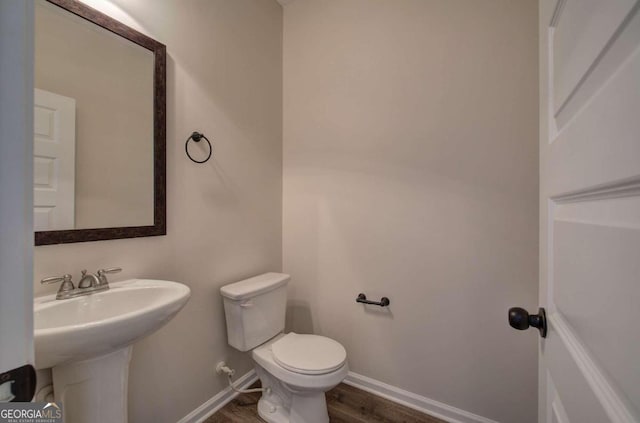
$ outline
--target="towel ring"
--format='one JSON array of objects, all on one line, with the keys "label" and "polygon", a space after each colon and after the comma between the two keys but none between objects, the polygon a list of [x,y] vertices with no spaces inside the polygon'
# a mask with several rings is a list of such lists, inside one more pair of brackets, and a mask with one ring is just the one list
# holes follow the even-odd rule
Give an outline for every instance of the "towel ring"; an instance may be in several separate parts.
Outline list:
[{"label": "towel ring", "polygon": [[[212,154],[212,146],[210,142],[207,137],[203,134],[198,132],[193,132],[185,142],[185,150],[186,154],[190,160],[196,163],[201,164],[207,162],[210,158]],[[203,161],[196,160],[189,154],[188,147],[189,141],[192,140],[198,143],[203,139],[206,141],[209,147],[209,152],[207,157]]]}]

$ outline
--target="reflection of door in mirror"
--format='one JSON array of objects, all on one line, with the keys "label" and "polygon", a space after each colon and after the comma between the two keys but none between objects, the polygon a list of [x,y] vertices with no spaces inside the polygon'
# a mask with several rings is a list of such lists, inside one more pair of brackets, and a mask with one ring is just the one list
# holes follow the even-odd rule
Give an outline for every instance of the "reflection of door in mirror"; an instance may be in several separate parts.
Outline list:
[{"label": "reflection of door in mirror", "polygon": [[35,88],[34,105],[34,226],[36,231],[70,229],[74,228],[75,188],[75,99]]}]

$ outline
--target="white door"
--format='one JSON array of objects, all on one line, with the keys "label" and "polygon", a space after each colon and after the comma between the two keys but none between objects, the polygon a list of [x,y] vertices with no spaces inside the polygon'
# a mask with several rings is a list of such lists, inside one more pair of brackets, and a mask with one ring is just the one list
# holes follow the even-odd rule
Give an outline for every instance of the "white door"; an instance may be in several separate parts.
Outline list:
[{"label": "white door", "polygon": [[75,100],[70,98],[35,88],[34,107],[34,230],[39,231],[70,229],[74,229],[75,191]]},{"label": "white door", "polygon": [[25,371],[34,360],[33,345],[33,249],[32,204],[33,147],[32,141],[33,87],[32,81],[34,53],[33,38],[34,4],[29,1],[0,1],[0,401],[30,401],[35,389],[35,373]]},{"label": "white door", "polygon": [[640,422],[640,17],[638,0],[540,0],[540,111],[541,233],[540,302],[547,310],[549,329],[547,338],[540,341],[540,422],[604,423],[609,422]]}]

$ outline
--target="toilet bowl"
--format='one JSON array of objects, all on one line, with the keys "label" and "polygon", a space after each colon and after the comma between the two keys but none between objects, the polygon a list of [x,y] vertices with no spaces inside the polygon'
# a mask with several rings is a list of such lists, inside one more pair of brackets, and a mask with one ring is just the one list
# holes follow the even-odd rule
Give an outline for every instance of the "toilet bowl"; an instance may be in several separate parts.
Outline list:
[{"label": "toilet bowl", "polygon": [[286,286],[291,278],[287,274],[269,273],[221,287],[224,303],[229,344],[240,351],[250,351],[257,373],[265,390],[258,404],[258,414],[269,423],[329,423],[325,393],[343,381],[348,371],[345,349],[339,342],[326,337],[309,334],[283,333],[286,302]]},{"label": "toilet bowl", "polygon": [[[340,344],[328,338],[315,335],[301,335],[290,333],[282,334],[251,351],[256,366],[256,370],[264,388],[270,388],[270,392],[262,396],[258,404],[259,415],[266,421],[275,423],[286,422],[325,423],[329,421],[324,393],[343,381],[347,374],[346,352]],[[290,337],[296,338],[295,342],[300,349],[291,348]],[[325,343],[325,348],[313,349]],[[288,364],[282,360],[290,360]],[[308,345],[306,352],[303,350]]]}]

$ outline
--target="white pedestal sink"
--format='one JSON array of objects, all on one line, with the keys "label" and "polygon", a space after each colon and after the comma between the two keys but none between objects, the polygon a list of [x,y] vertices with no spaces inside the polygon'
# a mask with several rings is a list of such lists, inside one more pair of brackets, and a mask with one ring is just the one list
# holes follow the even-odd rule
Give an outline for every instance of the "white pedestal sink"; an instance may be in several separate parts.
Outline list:
[{"label": "white pedestal sink", "polygon": [[189,299],[190,289],[182,284],[168,281],[135,279],[110,284],[109,290],[89,295],[63,300],[56,300],[54,295],[35,298],[34,304],[34,322],[35,364],[38,369],[52,368],[55,399],[62,402],[66,423],[125,423],[127,419],[127,395],[128,371],[133,343],[157,330],[177,314]]}]

